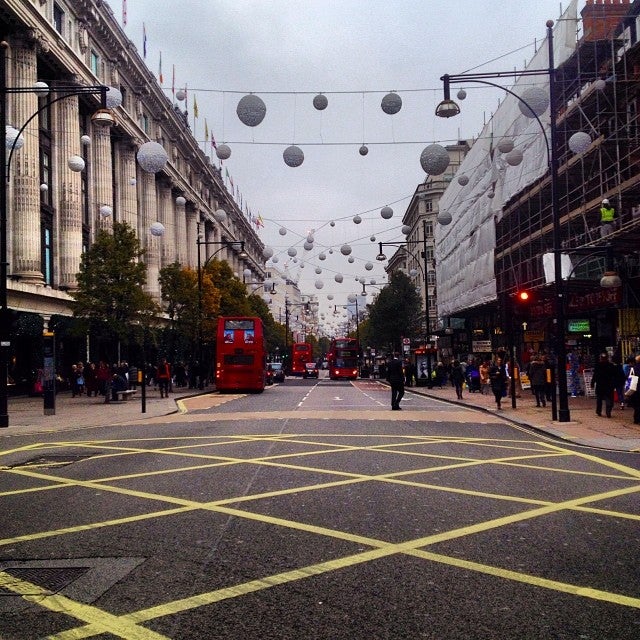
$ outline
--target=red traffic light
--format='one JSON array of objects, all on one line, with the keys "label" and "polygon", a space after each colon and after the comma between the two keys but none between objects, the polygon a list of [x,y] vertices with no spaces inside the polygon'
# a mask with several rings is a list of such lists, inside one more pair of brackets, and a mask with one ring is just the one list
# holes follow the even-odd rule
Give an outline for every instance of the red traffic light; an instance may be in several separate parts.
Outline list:
[{"label": "red traffic light", "polygon": [[522,303],[526,303],[530,301],[531,299],[531,294],[527,291],[519,291],[516,297],[518,302]]}]

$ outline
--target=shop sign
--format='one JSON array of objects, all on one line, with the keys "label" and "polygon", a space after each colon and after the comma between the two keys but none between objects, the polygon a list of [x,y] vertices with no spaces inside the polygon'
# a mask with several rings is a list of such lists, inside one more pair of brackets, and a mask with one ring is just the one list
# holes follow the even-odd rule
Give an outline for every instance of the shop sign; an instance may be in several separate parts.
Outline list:
[{"label": "shop sign", "polygon": [[607,308],[621,304],[621,287],[607,289],[607,288],[594,289],[593,291],[582,294],[574,294],[569,297],[568,306],[568,312],[579,312],[588,310],[601,309]]},{"label": "shop sign", "polygon": [[488,353],[492,351],[492,345],[491,340],[472,340],[472,353]]},{"label": "shop sign", "polygon": [[574,319],[572,320],[568,320],[567,328],[568,332],[573,333],[589,333],[591,330],[590,322],[589,319]]}]

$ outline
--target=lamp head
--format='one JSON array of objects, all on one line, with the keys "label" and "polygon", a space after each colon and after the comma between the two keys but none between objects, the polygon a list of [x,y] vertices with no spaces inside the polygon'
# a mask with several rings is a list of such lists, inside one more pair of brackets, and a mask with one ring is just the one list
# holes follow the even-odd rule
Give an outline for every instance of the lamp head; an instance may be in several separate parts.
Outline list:
[{"label": "lamp head", "polygon": [[600,281],[600,286],[603,288],[617,288],[621,286],[622,282],[620,276],[614,271],[606,271]]},{"label": "lamp head", "polygon": [[92,114],[91,119],[92,123],[101,126],[107,127],[114,126],[116,122],[115,118],[110,109],[103,108],[98,110]]},{"label": "lamp head", "polygon": [[387,258],[385,254],[381,252],[376,256],[376,260],[381,262],[386,261]]},{"label": "lamp head", "polygon": [[447,98],[440,102],[436,107],[435,114],[437,117],[448,118],[456,116],[460,113],[460,108],[454,100]]}]

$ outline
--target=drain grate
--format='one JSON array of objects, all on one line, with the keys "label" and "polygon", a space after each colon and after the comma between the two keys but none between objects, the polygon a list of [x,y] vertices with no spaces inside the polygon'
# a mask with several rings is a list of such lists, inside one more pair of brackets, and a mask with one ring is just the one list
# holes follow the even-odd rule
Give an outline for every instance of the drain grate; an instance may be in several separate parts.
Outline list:
[{"label": "drain grate", "polygon": [[80,461],[93,457],[95,454],[63,454],[57,455],[39,456],[13,465],[9,465],[4,468],[20,468],[29,467],[50,468],[66,466],[74,463]]},{"label": "drain grate", "polygon": [[[76,580],[86,574],[90,569],[90,567],[7,567],[3,571],[21,581],[27,582],[36,585],[41,589],[54,593],[60,591]],[[0,587],[0,596],[14,596],[18,594],[6,588]],[[38,591],[32,594],[22,593],[19,595],[36,595],[41,592]]]}]

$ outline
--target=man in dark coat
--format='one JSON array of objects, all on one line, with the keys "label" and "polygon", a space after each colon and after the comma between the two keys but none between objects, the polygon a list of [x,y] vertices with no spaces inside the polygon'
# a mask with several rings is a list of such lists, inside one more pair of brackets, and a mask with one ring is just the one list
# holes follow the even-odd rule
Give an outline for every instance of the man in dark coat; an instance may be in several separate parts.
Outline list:
[{"label": "man in dark coat", "polygon": [[394,356],[388,364],[386,378],[391,387],[391,406],[392,410],[401,410],[399,404],[404,394],[404,385],[405,377],[403,369],[403,365],[397,352],[392,355]]},{"label": "man in dark coat", "polygon": [[599,361],[595,366],[590,386],[595,387],[596,397],[596,415],[602,416],[602,407],[604,401],[606,416],[610,418],[614,402],[614,391],[618,385],[620,374],[617,367],[610,361],[607,353],[601,353]]}]

